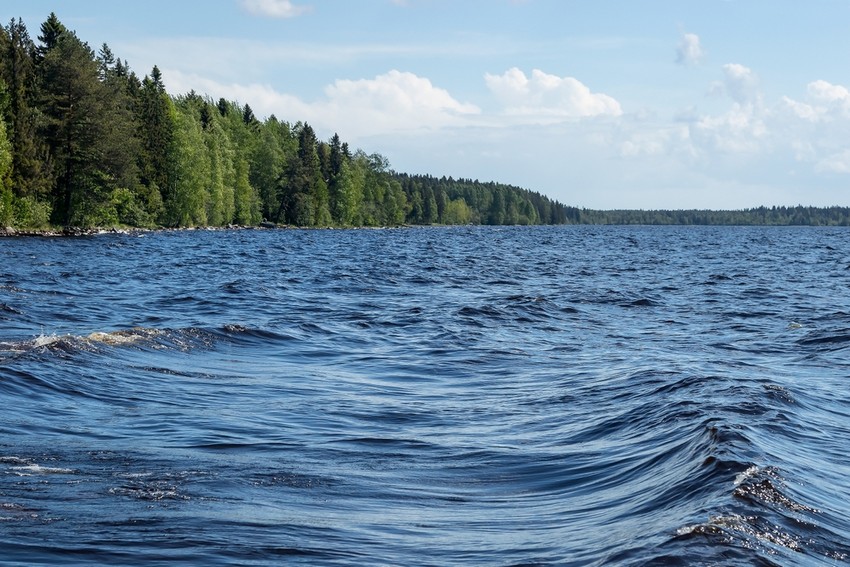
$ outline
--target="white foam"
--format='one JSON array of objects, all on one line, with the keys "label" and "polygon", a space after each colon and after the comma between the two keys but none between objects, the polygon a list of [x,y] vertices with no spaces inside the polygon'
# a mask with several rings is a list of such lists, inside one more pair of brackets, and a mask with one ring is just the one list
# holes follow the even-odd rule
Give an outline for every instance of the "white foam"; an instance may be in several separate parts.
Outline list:
[{"label": "white foam", "polygon": [[41,334],[32,341],[32,346],[37,348],[40,347],[48,346],[60,340],[63,338],[54,334],[50,335],[45,335]]},{"label": "white foam", "polygon": [[741,484],[745,481],[755,476],[760,470],[758,466],[754,465],[744,471],[737,474],[733,484],[738,487]]},{"label": "white foam", "polygon": [[19,464],[19,465],[23,464],[27,464],[30,462],[27,460],[19,457],[13,456],[0,456],[0,463]]},{"label": "white foam", "polygon": [[74,474],[75,470],[71,469],[54,467],[46,467],[36,464],[29,464],[31,465],[17,466],[10,467],[11,470],[22,476],[27,476],[39,474]]},{"label": "white foam", "polygon": [[163,331],[147,328],[138,327],[128,330],[120,330],[109,332],[93,332],[86,337],[87,340],[94,342],[117,346],[132,344],[160,335]]}]

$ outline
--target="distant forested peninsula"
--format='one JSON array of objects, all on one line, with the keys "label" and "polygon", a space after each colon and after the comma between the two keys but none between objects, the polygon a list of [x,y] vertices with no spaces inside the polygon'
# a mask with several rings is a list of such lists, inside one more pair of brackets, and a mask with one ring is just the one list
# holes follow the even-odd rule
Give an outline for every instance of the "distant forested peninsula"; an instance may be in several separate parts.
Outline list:
[{"label": "distant forested peninsula", "polygon": [[273,115],[259,121],[248,104],[191,93],[169,96],[157,66],[141,79],[105,44],[96,52],[50,13],[34,42],[22,20],[14,20],[0,30],[0,231],[7,227],[41,230],[58,227],[174,227],[271,226],[328,227],[483,224],[496,225],[565,224],[686,224],[850,225],[850,208],[775,207],[736,211],[597,211],[567,206],[528,189],[492,182],[394,172],[384,156],[351,149],[338,135],[322,142],[308,123],[281,121]]}]

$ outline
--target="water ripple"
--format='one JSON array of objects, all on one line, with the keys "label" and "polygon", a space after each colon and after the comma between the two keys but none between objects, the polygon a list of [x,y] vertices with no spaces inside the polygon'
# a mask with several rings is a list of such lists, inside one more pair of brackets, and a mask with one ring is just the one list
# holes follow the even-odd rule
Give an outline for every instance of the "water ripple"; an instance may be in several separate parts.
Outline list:
[{"label": "water ripple", "polygon": [[850,561],[846,439],[850,437],[850,406],[845,398],[850,311],[846,254],[850,238],[843,230],[715,227],[458,227],[399,230],[176,232],[69,239],[5,239],[0,254],[0,391],[5,403],[0,427],[0,554],[10,565],[119,564],[275,565],[279,564],[518,565],[831,565]]}]

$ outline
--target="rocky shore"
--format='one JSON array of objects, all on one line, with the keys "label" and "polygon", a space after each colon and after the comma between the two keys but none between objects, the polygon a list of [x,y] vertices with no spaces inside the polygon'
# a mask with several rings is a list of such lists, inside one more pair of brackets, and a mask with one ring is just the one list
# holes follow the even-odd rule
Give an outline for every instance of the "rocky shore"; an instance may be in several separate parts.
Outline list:
[{"label": "rocky shore", "polygon": [[[221,227],[187,227],[169,228],[165,227],[153,228],[108,228],[96,227],[92,228],[72,227],[41,229],[32,229],[8,227],[0,227],[0,238],[5,237],[71,237],[94,236],[104,234],[126,234],[130,235],[157,232],[180,231],[215,231],[238,230],[269,230],[298,228],[291,225],[263,222],[256,226],[240,225],[229,225]],[[412,225],[401,225],[389,227],[349,227],[347,228],[364,229],[407,228]],[[312,226],[311,230],[323,230]],[[335,227],[325,227],[330,230]]]},{"label": "rocky shore", "polygon": [[41,229],[20,229],[12,227],[0,227],[0,237],[24,237],[28,236],[47,237],[69,237],[92,236],[103,234],[137,234],[154,232],[198,230],[210,231],[215,230],[240,230],[274,228],[286,228],[282,226],[272,225],[269,222],[259,226],[252,226],[230,225],[222,227],[154,228],[104,228],[96,227],[92,228],[72,227]]}]

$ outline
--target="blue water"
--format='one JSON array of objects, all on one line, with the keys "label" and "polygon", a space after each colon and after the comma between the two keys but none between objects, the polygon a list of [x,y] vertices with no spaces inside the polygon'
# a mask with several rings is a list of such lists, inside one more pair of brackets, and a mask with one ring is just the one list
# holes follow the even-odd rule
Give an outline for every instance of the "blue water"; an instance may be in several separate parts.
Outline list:
[{"label": "blue water", "polygon": [[343,231],[258,230],[165,232],[71,238],[4,238],[0,248],[0,565],[841,565],[850,563],[850,236],[846,229],[697,227],[466,227]]}]

